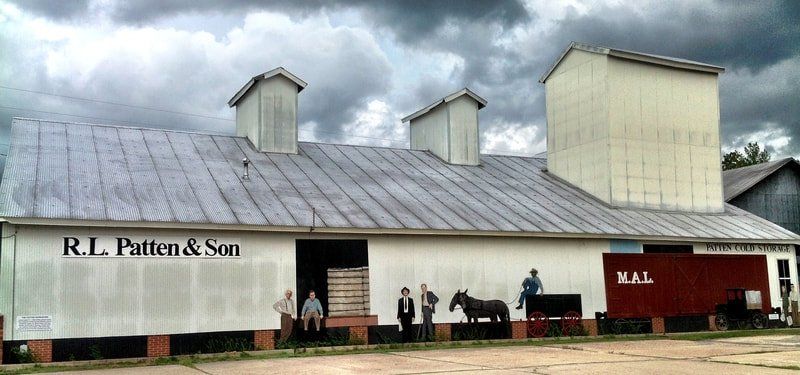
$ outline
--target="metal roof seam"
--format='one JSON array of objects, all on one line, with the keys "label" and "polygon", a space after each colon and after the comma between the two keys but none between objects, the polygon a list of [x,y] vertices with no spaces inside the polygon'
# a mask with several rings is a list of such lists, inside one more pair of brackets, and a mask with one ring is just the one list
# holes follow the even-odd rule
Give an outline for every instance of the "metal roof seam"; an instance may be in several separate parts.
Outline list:
[{"label": "metal roof seam", "polygon": [[[338,205],[332,197],[330,192],[328,192],[329,188],[319,187],[339,211],[350,222],[354,222],[355,218],[351,217],[352,215],[346,213],[342,208],[348,208],[357,211],[356,216],[359,217],[358,222],[362,222],[366,221],[369,223],[359,225],[354,223],[354,226],[379,227],[378,223],[374,218],[370,216],[366,209],[357,202],[344,191],[344,187],[327,173],[323,167],[309,154],[302,145],[300,146],[307,161],[307,168],[296,161],[295,161],[299,168],[303,170],[306,175],[311,179],[308,168],[311,168],[318,172],[323,179],[327,179],[326,185],[329,185],[336,193],[332,196],[340,195],[339,201],[344,201]],[[344,206],[340,208],[340,204]]]},{"label": "metal roof seam", "polygon": [[[213,145],[221,159],[231,168],[227,171],[236,179],[232,184],[239,188],[245,194],[239,194],[240,202],[250,206],[249,208],[246,207],[242,209],[252,215],[256,213],[260,217],[268,224],[271,223],[267,216],[263,213],[258,205],[256,200],[252,195],[250,191],[242,180],[236,169],[241,163],[241,159],[239,156],[227,155],[221,148],[216,136],[207,136],[210,140],[209,146]],[[230,180],[224,180],[230,183]],[[237,149],[241,149],[236,145]],[[256,169],[251,166],[251,169]]]},{"label": "metal roof seam", "polygon": [[[418,199],[419,195],[411,193],[408,189],[412,187],[413,180],[407,179],[405,185],[400,181],[392,177],[390,173],[387,173],[386,169],[380,166],[375,160],[384,160],[380,154],[376,152],[374,159],[364,154],[364,150],[370,149],[363,147],[353,146],[354,150],[359,153],[383,174],[387,178],[400,189],[419,206],[427,208],[447,229],[457,229],[456,226],[449,224],[443,215],[442,208],[444,207],[438,199],[428,193],[428,196],[432,198],[438,204],[424,204]],[[399,170],[399,174],[403,174]],[[421,191],[420,194],[424,194]]]},{"label": "metal roof seam", "polygon": [[[320,184],[310,177],[306,170],[302,168],[298,161],[292,156],[306,158],[309,160],[312,158],[302,155],[289,155],[288,159],[305,177],[327,200],[333,209],[335,209],[338,215],[342,217],[350,226],[357,227],[357,223],[354,223],[348,215],[343,212],[339,206],[334,201],[328,193]],[[297,150],[300,150],[299,146]]]},{"label": "metal roof seam", "polygon": [[[88,127],[91,136],[93,151],[96,156],[98,154],[97,147],[97,141],[94,134],[94,127]],[[109,209],[107,204],[103,204],[103,209],[104,215],[103,219],[107,220],[110,219]],[[95,157],[95,161],[98,173],[98,177],[102,183],[100,162],[98,157]],[[105,190],[101,188],[100,193],[102,197],[103,202],[107,202],[110,201]]]},{"label": "metal roof seam", "polygon": [[[486,220],[476,212],[468,207],[451,192],[443,188],[440,184],[414,165],[408,162],[398,155],[396,150],[388,150],[396,160],[400,161],[416,172],[418,178],[411,177],[418,185],[424,189],[423,183],[419,180],[424,180],[431,184],[439,187],[438,192],[443,196],[435,198],[445,206],[452,211],[468,224],[475,229],[486,228],[490,228],[492,224]],[[466,216],[471,216],[478,220],[484,222],[478,225]],[[430,194],[434,197],[434,192]]]},{"label": "metal roof seam", "polygon": [[233,207],[229,199],[219,185],[219,183],[208,165],[207,161],[204,155],[200,150],[197,145],[196,141],[193,136],[188,136],[199,157],[201,162],[206,168],[214,184],[217,188],[222,194],[222,198],[226,203],[228,207],[230,207],[232,212],[238,223],[245,223],[240,216],[240,214]]},{"label": "metal roof seam", "polygon": [[[461,187],[448,179],[422,160],[416,155],[420,153],[430,155],[432,154],[428,151],[413,151],[406,153],[402,153],[397,150],[396,154],[399,158],[413,167],[437,185],[444,191],[452,195],[454,199],[476,214],[476,216],[490,226],[485,230],[497,230],[500,228],[497,222],[491,220],[484,216],[487,212],[491,212],[495,218],[505,222],[512,228],[517,228],[501,215],[493,210]],[[483,207],[483,210],[472,210],[470,206],[464,203],[464,197],[469,197],[476,202],[476,204]],[[461,191],[465,196],[460,198],[453,193],[456,190]],[[452,184],[453,189],[446,187],[442,181],[447,181],[448,184]],[[434,178],[437,176],[441,177],[442,180]],[[425,170],[421,169],[420,166],[424,166]]]},{"label": "metal roof seam", "polygon": [[173,155],[177,164],[181,167],[182,175],[183,179],[186,181],[190,191],[200,211],[207,222],[213,222],[213,217],[207,213],[205,207],[201,203],[196,191],[192,184],[190,183],[189,178],[178,157],[178,153],[175,151],[174,146],[168,136],[164,133],[164,137],[166,140],[166,144],[168,144],[170,151]]},{"label": "metal roof seam", "polygon": [[[440,222],[440,224],[432,225],[425,220],[424,218],[420,217],[421,220],[430,226],[437,227],[442,227],[439,229],[457,229],[448,223],[446,219],[430,207],[421,202],[416,195],[412,194],[399,182],[395,179],[382,168],[375,163],[375,160],[367,157],[362,150],[367,148],[356,146],[351,146],[353,150],[361,156],[366,163],[363,167],[369,167],[371,166],[377,169],[386,179],[380,178],[374,180],[383,186],[386,181],[391,181],[392,184],[384,185],[388,188],[393,184],[396,186],[397,191],[406,196],[410,200],[409,204],[413,204],[419,208],[415,211],[419,211],[423,214],[433,214],[432,220]],[[379,154],[377,157],[380,158]]]},{"label": "metal roof seam", "polygon": [[166,187],[160,176],[157,171],[156,163],[153,157],[152,152],[149,147],[145,139],[144,132],[143,130],[139,130],[142,139],[142,143],[153,166],[154,170],[154,174],[157,180],[158,180],[159,186],[164,196],[167,201],[167,206],[169,210],[172,220],[178,220],[178,216],[177,211],[173,206],[172,200],[167,198]]},{"label": "metal roof seam", "polygon": [[428,225],[428,223],[414,211],[419,211],[415,206],[414,210],[390,194],[386,187],[380,182],[364,170],[362,166],[355,162],[350,155],[342,150],[342,147],[353,147],[351,146],[333,146],[355,168],[365,177],[375,183],[376,187],[384,192],[387,201],[394,201],[406,211],[412,221],[416,221]]},{"label": "metal roof seam", "polygon": [[[499,212],[495,205],[489,205],[484,203],[495,199],[488,197],[480,198],[475,194],[481,194],[486,195],[486,193],[476,187],[468,181],[463,181],[464,183],[460,184],[445,175],[442,170],[438,170],[430,163],[435,160],[442,168],[449,171],[448,164],[429,152],[423,153],[411,153],[410,157],[417,159],[421,163],[429,168],[434,173],[438,174],[451,183],[464,193],[480,204],[484,206],[498,218],[501,220],[500,223],[496,222],[494,224],[499,230],[524,231],[519,226],[510,220],[504,212]],[[505,222],[507,229],[501,229],[499,224]],[[471,185],[476,189],[467,190],[466,185]],[[503,211],[508,211],[507,207],[503,206]],[[422,155],[427,157],[423,160]]]},{"label": "metal roof seam", "polygon": [[[308,196],[314,193],[298,187],[294,180],[290,175],[289,171],[285,171],[284,168],[289,166],[283,165],[282,159],[286,159],[286,162],[294,164],[286,154],[275,154],[265,153],[275,166],[277,170],[286,181],[311,210],[313,215],[319,218],[323,225],[322,226],[329,226],[328,221],[333,221],[333,217],[326,219],[330,207],[338,213],[338,209],[329,201],[326,202],[327,198],[314,184],[314,187],[324,199],[319,199],[319,201],[311,201],[314,196]],[[312,224],[316,225],[312,217]],[[342,216],[343,219],[348,220]]]},{"label": "metal roof seam", "polygon": [[[530,187],[535,190],[534,194],[540,196],[540,198],[554,207],[559,207],[572,218],[577,219],[578,224],[581,222],[594,228],[599,232],[609,232],[605,230],[586,221],[581,215],[564,205],[557,202],[549,197],[547,193],[554,193],[550,191],[545,192],[541,182],[546,180],[544,179],[536,180],[529,176],[529,173],[523,172],[515,176],[501,169],[497,172],[504,174],[513,180],[519,178],[525,179],[530,183]],[[574,226],[565,216],[547,208],[547,204],[543,204],[536,202],[551,215],[557,217],[559,221]],[[492,159],[486,161],[496,163],[506,168],[513,169],[506,162],[514,163],[511,160],[501,156],[497,156]],[[615,230],[612,225],[607,224],[610,229]],[[580,210],[585,211],[581,207],[574,206]],[[526,195],[530,198],[530,194]]]},{"label": "metal roof seam", "polygon": [[272,212],[276,216],[275,220],[279,219],[283,222],[287,217],[290,221],[299,227],[301,222],[285,201],[280,198],[276,187],[268,183],[266,173],[256,164],[259,159],[268,159],[265,154],[257,150],[247,139],[238,138],[233,141],[238,147],[242,154],[251,161],[250,170],[250,181],[256,184],[262,183],[266,187],[264,194],[270,193],[263,199],[268,199],[273,203],[267,202],[261,202],[260,197],[253,196],[256,205],[268,221],[270,221],[267,213],[262,205],[267,204],[266,210],[273,211],[273,206],[282,212]]},{"label": "metal roof seam", "polygon": [[[487,171],[478,167],[471,168],[452,168],[461,170],[473,177],[500,194],[505,196],[505,202],[501,201],[499,202],[507,207],[510,204],[515,204],[523,208],[524,212],[518,215],[527,222],[528,222],[540,231],[545,232],[552,232],[541,225],[548,225],[556,228],[560,231],[564,231],[559,227],[544,218],[534,207],[545,208],[537,202],[518,190],[512,185],[506,182],[509,180],[515,181],[515,177],[511,176],[505,181],[501,181],[498,177]],[[478,185],[475,185],[489,195],[496,196]],[[501,188],[506,186],[510,191]],[[471,180],[468,176],[464,178]],[[464,174],[459,173],[463,178]]]},{"label": "metal roof seam", "polygon": [[[566,186],[560,186],[562,190],[560,194],[556,189],[547,189],[554,186],[558,185],[542,176],[536,176],[536,173],[530,171],[520,173],[525,179],[529,181],[530,185],[538,195],[555,206],[561,207],[572,216],[580,218],[582,222],[589,224],[605,233],[621,233],[622,231],[604,218],[597,215],[589,214],[588,207],[594,208],[598,214],[602,215],[603,211],[598,209],[590,204],[584,207],[567,198],[576,199],[583,201],[582,197],[572,193]],[[511,165],[519,164],[516,170],[526,171],[521,160],[512,160],[512,158],[500,157],[496,157],[493,161],[500,164],[506,169],[515,170]],[[590,223],[583,218],[597,218],[599,223],[605,224],[605,228],[600,227]],[[563,200],[562,204],[548,195],[548,193]],[[510,173],[501,168],[500,172],[512,177]],[[550,211],[558,218],[558,213]]]},{"label": "metal roof seam", "polygon": [[[520,171],[526,179],[530,180],[534,186],[538,186],[539,191],[548,193],[561,198],[577,199],[584,202],[590,207],[596,209],[598,213],[602,213],[606,212],[610,214],[618,212],[601,203],[586,192],[558,178],[539,169],[538,172],[532,163],[537,163],[536,159],[530,163],[524,163],[516,158],[499,158],[498,156],[497,161],[514,170]],[[606,223],[618,230],[621,230],[614,225],[619,223],[620,217],[615,217],[616,222],[606,221]],[[552,203],[560,206],[561,204],[554,200],[547,197],[546,193],[541,193],[545,198],[549,199]],[[573,205],[581,210],[585,214],[589,214],[588,210],[578,205]],[[632,228],[625,223],[621,223],[626,227],[630,228],[637,233],[641,230]],[[574,215],[580,215],[579,213],[570,211]],[[573,202],[567,199],[567,203]]]},{"label": "metal roof seam", "polygon": [[[342,191],[348,191],[348,197],[363,210],[368,217],[379,226],[384,226],[392,228],[403,227],[402,222],[378,202],[375,198],[362,188],[344,168],[336,163],[320,148],[318,143],[314,143],[309,146],[310,148],[306,151],[314,162],[321,168]],[[381,212],[371,213],[370,206],[377,208]],[[356,191],[359,196],[351,196],[352,191]],[[344,185],[350,184],[349,188]],[[335,176],[330,174],[335,172]]]}]

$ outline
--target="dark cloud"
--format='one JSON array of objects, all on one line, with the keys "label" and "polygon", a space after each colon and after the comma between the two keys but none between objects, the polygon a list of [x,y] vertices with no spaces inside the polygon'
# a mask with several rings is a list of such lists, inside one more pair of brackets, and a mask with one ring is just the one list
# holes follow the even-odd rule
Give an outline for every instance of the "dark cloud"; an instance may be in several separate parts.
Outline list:
[{"label": "dark cloud", "polygon": [[50,0],[8,0],[19,7],[33,13],[55,19],[64,19],[86,14],[89,9],[89,0],[66,0],[62,1],[58,0],[54,1]]},{"label": "dark cloud", "polygon": [[[375,57],[374,51],[364,49],[356,32],[327,41],[328,35],[303,40],[304,49],[294,55],[275,49],[272,54],[238,54],[239,59],[231,62],[233,72],[205,72],[200,87],[225,94],[193,95],[184,92],[194,105],[186,111],[209,112],[201,108],[214,109],[241,83],[231,78],[235,72],[243,79],[280,63],[311,83],[301,95],[300,121],[317,123],[317,140],[347,141],[334,135],[374,98],[386,100],[402,116],[466,85],[488,100],[490,105],[481,112],[482,129],[508,135],[510,128],[538,128],[530,144],[538,144],[544,136],[545,116],[543,86],[537,80],[571,40],[592,44],[696,60],[727,67],[720,84],[723,141],[730,147],[749,134],[771,130],[795,139],[785,151],[800,155],[800,114],[797,103],[800,74],[797,61],[800,56],[800,1],[730,2],[633,2],[628,5],[589,5],[588,10],[569,10],[564,17],[553,18],[551,14],[538,15],[517,1],[312,1],[260,1],[238,0],[223,2],[207,0],[168,1],[145,0],[141,1],[82,4],[71,10],[49,9],[35,3],[21,3],[22,8],[54,17],[78,17],[101,4],[114,21],[129,25],[169,25],[169,19],[191,15],[200,19],[214,15],[244,14],[261,9],[286,14],[297,22],[325,13],[334,19],[337,14],[357,15],[373,36],[387,36],[401,49],[415,53],[391,55],[390,61]],[[420,54],[458,59],[452,71],[443,75],[426,72],[427,66],[413,59]],[[399,91],[388,82],[398,66],[412,66],[421,71]],[[126,85],[101,82],[114,71],[127,69],[121,62],[97,80],[100,97],[119,92],[125,98]],[[268,32],[256,36],[249,48],[259,51],[263,42],[276,38]],[[188,65],[201,71],[207,64],[200,52],[199,61]],[[162,73],[182,78],[180,63],[175,72]],[[318,48],[334,44],[339,47],[328,50]],[[141,92],[159,89],[155,87],[142,87]],[[138,80],[156,79],[142,76]]]},{"label": "dark cloud", "polygon": [[783,59],[794,56],[800,52],[800,7],[796,1],[774,2],[769,1],[744,3],[720,1],[693,5],[665,2],[649,3],[644,11],[625,6],[603,7],[584,15],[571,15],[560,21],[548,39],[557,45],[564,46],[571,40],[576,40],[611,47],[685,58],[721,65],[731,69],[747,68],[756,71]]}]

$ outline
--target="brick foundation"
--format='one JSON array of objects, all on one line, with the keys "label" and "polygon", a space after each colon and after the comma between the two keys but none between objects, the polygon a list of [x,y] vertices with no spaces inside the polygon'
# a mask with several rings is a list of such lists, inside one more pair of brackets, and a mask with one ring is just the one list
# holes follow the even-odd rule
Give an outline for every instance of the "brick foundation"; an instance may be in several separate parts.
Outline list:
[{"label": "brick foundation", "polygon": [[368,327],[364,326],[356,326],[352,327],[349,327],[349,344],[353,345],[360,344],[368,344]]},{"label": "brick foundation", "polygon": [[27,340],[28,349],[33,355],[36,362],[43,363],[47,363],[52,362],[52,340]]},{"label": "brick foundation", "polygon": [[148,336],[147,341],[147,357],[155,357],[170,356],[170,339],[169,335],[154,335],[152,336]]},{"label": "brick foundation", "polygon": [[447,341],[452,341],[452,329],[450,323],[435,323],[434,326],[435,336],[435,340],[440,342]]},{"label": "brick foundation", "polygon": [[653,318],[652,319],[652,330],[653,334],[664,334],[665,332],[665,327],[664,318],[662,317],[655,317]]},{"label": "brick foundation", "polygon": [[519,320],[517,321],[511,321],[511,327],[512,339],[524,339],[528,337],[527,326],[527,320]]},{"label": "brick foundation", "polygon": [[596,320],[594,319],[583,319],[582,322],[583,327],[585,331],[588,336],[598,336],[598,325]]},{"label": "brick foundation", "polygon": [[708,320],[709,330],[712,331],[718,331],[715,321],[716,315],[710,315],[708,316]]},{"label": "brick foundation", "polygon": [[257,350],[271,350],[275,348],[275,331],[271,330],[255,330],[254,333],[254,345]]}]

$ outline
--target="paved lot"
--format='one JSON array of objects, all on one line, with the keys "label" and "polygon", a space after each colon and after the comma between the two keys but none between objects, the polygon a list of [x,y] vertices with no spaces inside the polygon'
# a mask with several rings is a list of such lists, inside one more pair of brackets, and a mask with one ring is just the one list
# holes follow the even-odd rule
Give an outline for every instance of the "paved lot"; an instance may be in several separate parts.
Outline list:
[{"label": "paved lot", "polygon": [[210,374],[339,374],[387,373],[392,374],[456,373],[469,374],[475,373],[504,374],[519,373],[560,374],[573,373],[614,374],[624,373],[673,374],[720,373],[731,374],[767,374],[792,372],[778,367],[800,366],[800,336],[763,336],[703,341],[656,340],[592,343],[568,345],[449,349],[372,354],[344,355],[278,359],[218,362],[198,364],[195,368],[176,366],[145,367],[115,370],[90,371],[80,372],[88,375],[108,372],[121,375],[162,374],[187,375]]}]

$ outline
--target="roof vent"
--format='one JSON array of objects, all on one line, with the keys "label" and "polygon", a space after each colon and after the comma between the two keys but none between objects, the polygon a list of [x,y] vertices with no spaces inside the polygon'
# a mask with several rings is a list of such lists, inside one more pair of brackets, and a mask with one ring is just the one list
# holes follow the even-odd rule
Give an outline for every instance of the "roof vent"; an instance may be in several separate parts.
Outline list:
[{"label": "roof vent", "polygon": [[249,168],[250,160],[246,157],[242,159],[243,167],[243,174],[242,179],[245,180],[249,180]]},{"label": "roof vent", "polygon": [[468,89],[464,88],[437,101],[402,119],[402,122],[410,122],[410,140],[411,148],[417,150],[428,150],[450,164],[468,165],[476,165],[480,164],[479,155],[479,129],[478,110],[486,106],[487,101]]},{"label": "roof vent", "polygon": [[236,127],[238,136],[246,136],[260,152],[297,153],[297,123],[298,93],[308,86],[305,82],[283,68],[279,67],[251,78],[228,102],[230,107],[236,107]]}]

